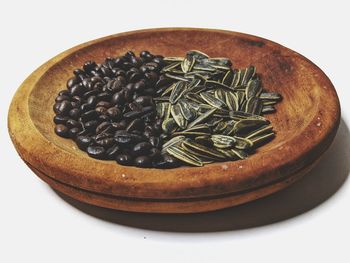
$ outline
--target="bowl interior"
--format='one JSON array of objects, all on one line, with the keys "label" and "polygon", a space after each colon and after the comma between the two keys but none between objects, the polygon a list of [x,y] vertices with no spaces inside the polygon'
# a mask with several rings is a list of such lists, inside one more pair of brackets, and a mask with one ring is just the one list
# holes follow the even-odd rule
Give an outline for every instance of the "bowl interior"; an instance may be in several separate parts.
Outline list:
[{"label": "bowl interior", "polygon": [[[166,56],[183,56],[186,51],[193,49],[201,50],[212,57],[226,57],[230,58],[235,68],[242,68],[252,64],[256,66],[258,74],[261,76],[263,85],[266,90],[279,92],[283,97],[283,101],[276,105],[277,112],[266,116],[272,123],[277,135],[275,139],[258,149],[254,157],[258,158],[264,152],[279,148],[299,134],[310,122],[318,111],[316,106],[319,102],[319,95],[317,85],[312,74],[300,75],[306,61],[301,61],[297,64],[293,58],[294,52],[266,40],[260,39],[253,39],[249,36],[238,34],[234,35],[219,31],[199,31],[195,30],[167,30],[151,32],[142,32],[114,37],[86,45],[82,48],[76,50],[47,70],[37,83],[31,93],[29,101],[29,110],[31,118],[36,127],[45,138],[64,150],[88,158],[85,153],[77,149],[73,141],[68,139],[62,139],[55,134],[53,120],[54,114],[52,108],[56,96],[59,91],[66,88],[66,81],[71,76],[74,69],[82,66],[85,61],[92,60],[102,62],[104,58],[121,55],[130,49],[137,53],[143,50],[148,50],[155,54],[160,54]],[[117,165],[113,161],[104,161],[111,165]]]}]

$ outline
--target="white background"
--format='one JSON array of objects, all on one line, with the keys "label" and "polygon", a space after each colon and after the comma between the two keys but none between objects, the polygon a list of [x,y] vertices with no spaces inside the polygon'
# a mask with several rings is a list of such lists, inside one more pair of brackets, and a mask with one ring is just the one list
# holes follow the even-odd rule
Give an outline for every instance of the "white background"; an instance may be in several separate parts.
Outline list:
[{"label": "white background", "polygon": [[[346,180],[350,165],[350,139],[348,127],[350,123],[350,66],[350,42],[349,31],[350,19],[348,1],[221,1],[217,0],[201,1],[65,1],[12,1],[1,1],[0,12],[0,126],[0,170],[0,262],[181,262],[335,262],[350,262],[349,250],[350,222],[349,203],[350,193],[349,184]],[[306,56],[319,66],[329,77],[336,88],[342,104],[342,122],[335,142],[317,167],[304,179],[290,188],[272,196],[246,205],[218,212],[188,216],[167,216],[134,214],[98,209],[61,198],[30,171],[16,153],[7,134],[7,110],[13,94],[22,81],[36,68],[55,55],[79,43],[107,35],[130,30],[154,27],[168,27],[172,26],[201,27],[225,29],[258,35],[278,42]]]}]

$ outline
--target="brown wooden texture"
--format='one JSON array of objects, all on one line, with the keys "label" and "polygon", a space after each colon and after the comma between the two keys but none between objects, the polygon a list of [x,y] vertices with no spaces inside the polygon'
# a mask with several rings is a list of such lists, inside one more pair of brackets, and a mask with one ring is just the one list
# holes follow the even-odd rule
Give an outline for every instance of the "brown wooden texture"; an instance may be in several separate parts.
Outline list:
[{"label": "brown wooden texture", "polygon": [[[271,41],[257,37],[240,33],[218,30],[182,28],[169,28],[134,31],[110,36],[82,44],[66,51],[48,61],[29,76],[17,91],[10,106],[8,122],[10,136],[20,156],[32,167],[49,178],[69,186],[112,196],[140,198],[167,199],[195,198],[231,194],[261,187],[292,176],[311,164],[328,148],[336,133],[340,118],[340,109],[337,95],[331,82],[320,69],[307,59],[295,52]],[[65,87],[66,80],[72,75],[72,71],[88,60],[102,62],[105,57],[122,55],[129,50],[133,50],[137,53],[146,49],[153,53],[168,56],[179,56],[192,49],[200,50],[213,57],[229,57],[233,62],[234,67],[245,67],[251,64],[255,65],[262,79],[263,86],[269,91],[279,92],[285,98],[277,106],[277,112],[268,116],[277,134],[274,140],[260,148],[246,160],[211,164],[203,167],[183,167],[166,170],[120,166],[115,161],[103,161],[92,159],[77,148],[73,141],[58,137],[54,132],[53,118],[54,114],[52,108],[56,94]]]}]

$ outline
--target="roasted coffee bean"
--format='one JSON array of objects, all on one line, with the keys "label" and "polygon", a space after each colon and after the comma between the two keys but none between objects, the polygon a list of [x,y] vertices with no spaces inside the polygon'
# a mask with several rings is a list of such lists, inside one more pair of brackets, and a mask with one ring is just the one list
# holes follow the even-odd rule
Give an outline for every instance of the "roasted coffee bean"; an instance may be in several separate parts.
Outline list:
[{"label": "roasted coffee bean", "polygon": [[133,161],[133,159],[130,155],[126,154],[119,154],[121,155],[117,155],[116,160],[118,164],[125,165],[132,165]]},{"label": "roasted coffee bean", "polygon": [[141,96],[137,97],[134,101],[137,103],[141,104],[143,106],[148,106],[153,105],[153,100],[151,96]]},{"label": "roasted coffee bean", "polygon": [[71,95],[74,96],[79,96],[83,94],[85,91],[86,93],[86,88],[81,84],[77,84],[73,86],[70,90]]},{"label": "roasted coffee bean", "polygon": [[128,108],[132,111],[141,111],[142,109],[142,105],[139,104],[135,102],[130,103],[128,104]]},{"label": "roasted coffee bean", "polygon": [[130,111],[128,112],[123,114],[123,117],[127,119],[133,119],[138,117],[142,115],[143,115],[142,111]]},{"label": "roasted coffee bean", "polygon": [[67,122],[69,118],[68,116],[64,116],[56,115],[54,118],[54,123],[57,124],[66,124],[66,122]]},{"label": "roasted coffee bean", "polygon": [[133,151],[135,155],[140,156],[138,155],[143,155],[147,154],[152,147],[152,145],[148,142],[141,142],[137,144],[133,147]]},{"label": "roasted coffee bean", "polygon": [[74,139],[81,130],[79,129],[81,128],[74,127],[76,128],[71,128],[69,131],[69,137]]},{"label": "roasted coffee bean", "polygon": [[55,130],[56,134],[60,136],[65,138],[69,138],[69,131],[68,127],[62,124],[58,124],[55,126]]},{"label": "roasted coffee bean", "polygon": [[122,91],[115,93],[112,98],[111,101],[114,105],[116,105],[120,106],[124,105],[125,101],[124,92]]},{"label": "roasted coffee bean", "polygon": [[69,111],[69,115],[72,119],[77,120],[80,116],[81,112],[78,108],[74,108]]},{"label": "roasted coffee bean", "polygon": [[140,156],[135,159],[134,164],[138,167],[150,167],[152,163],[151,159],[147,156]]},{"label": "roasted coffee bean", "polygon": [[87,148],[87,152],[89,156],[97,159],[104,159],[106,157],[106,153],[104,148],[101,146],[88,146]]},{"label": "roasted coffee bean", "polygon": [[134,85],[136,84],[132,83],[130,83],[126,85],[125,88],[126,89],[131,91],[132,93],[134,90]]},{"label": "roasted coffee bean", "polygon": [[66,126],[69,128],[76,128],[74,127],[80,128],[81,126],[81,124],[77,121],[73,119],[69,119],[66,123]]},{"label": "roasted coffee bean", "polygon": [[83,66],[83,70],[87,73],[91,72],[97,65],[96,62],[92,61],[88,61],[86,62],[85,62]]},{"label": "roasted coffee bean", "polygon": [[149,151],[149,155],[148,155],[152,160],[153,161],[157,161],[161,159],[161,151],[159,149],[155,148],[151,148]]},{"label": "roasted coffee bean", "polygon": [[84,122],[92,120],[96,118],[97,118],[98,114],[96,110],[91,110],[89,111],[88,111],[82,114],[81,116],[81,120]]},{"label": "roasted coffee bean", "polygon": [[145,73],[146,80],[147,78],[148,80],[149,81],[151,85],[153,85],[157,82],[159,77],[158,78],[158,74],[152,71],[150,72]]},{"label": "roasted coffee bean", "polygon": [[86,78],[82,81],[82,85],[87,89],[85,90],[90,90],[92,88],[92,84],[90,78]]},{"label": "roasted coffee bean", "polygon": [[97,126],[96,130],[96,134],[98,134],[104,130],[108,127],[112,125],[111,124],[110,122],[103,122]]},{"label": "roasted coffee bean", "polygon": [[155,136],[150,136],[148,139],[151,145],[156,148],[160,147],[160,138]]},{"label": "roasted coffee bean", "polygon": [[132,137],[131,134],[130,134],[125,130],[117,130],[115,133],[114,137],[116,142],[121,143],[119,144],[123,144],[130,143],[132,141]]},{"label": "roasted coffee bean", "polygon": [[107,149],[106,154],[107,158],[111,160],[115,160],[116,159],[116,155],[120,152],[120,147],[116,144],[112,146]]},{"label": "roasted coffee bean", "polygon": [[134,84],[134,90],[138,92],[142,92],[146,87],[145,81],[143,80],[141,80],[137,82]]},{"label": "roasted coffee bean", "polygon": [[98,125],[98,122],[96,120],[92,120],[87,122],[84,124],[85,129],[89,131],[94,131]]},{"label": "roasted coffee bean", "polygon": [[97,107],[95,108],[96,112],[100,115],[107,114],[107,108],[100,106],[101,107]]},{"label": "roasted coffee bean", "polygon": [[56,97],[55,101],[57,102],[61,102],[67,100],[65,101],[69,101],[70,100],[70,96],[63,95],[59,95],[61,96]]},{"label": "roasted coffee bean", "polygon": [[108,109],[107,112],[108,116],[113,120],[118,120],[121,116],[121,111],[116,107],[112,107]]},{"label": "roasted coffee bean", "polygon": [[75,142],[76,140],[76,143],[79,149],[84,150],[92,143],[92,138],[88,136],[84,136],[80,135],[81,136],[77,136]]},{"label": "roasted coffee bean", "polygon": [[112,97],[112,95],[111,94],[107,92],[102,92],[104,93],[101,93],[97,95],[97,99],[100,101],[109,101]]},{"label": "roasted coffee bean", "polygon": [[105,138],[97,140],[96,142],[97,144],[106,148],[107,146],[107,148],[111,146],[115,143],[115,140],[113,138],[109,137],[110,138]]},{"label": "roasted coffee bean", "polygon": [[122,130],[126,129],[127,124],[125,120],[123,120],[119,122],[114,122],[110,124],[117,130]]},{"label": "roasted coffee bean", "polygon": [[108,115],[102,114],[101,115],[100,114],[98,118],[100,122],[109,121],[110,121],[110,117]]},{"label": "roasted coffee bean", "polygon": [[[67,88],[70,89],[75,85],[79,84],[80,80],[78,78],[74,77],[70,78],[67,82]],[[61,93],[60,95],[62,95]]]},{"label": "roasted coffee bean", "polygon": [[142,130],[144,126],[144,122],[140,119],[137,118],[135,119],[129,123],[129,124],[126,129],[129,132],[137,130],[140,131]]},{"label": "roasted coffee bean", "polygon": [[132,101],[133,97],[133,91],[126,89],[125,88],[124,93],[125,101],[128,102]]},{"label": "roasted coffee bean", "polygon": [[57,114],[63,115],[67,115],[72,108],[71,102],[70,102],[66,100],[65,100],[61,102],[60,105],[57,110],[58,110]]},{"label": "roasted coffee bean", "polygon": [[89,97],[98,95],[100,91],[95,89],[91,90],[90,90],[84,93],[82,96],[84,99],[89,99]]},{"label": "roasted coffee bean", "polygon": [[[115,76],[118,77],[120,76],[125,77],[126,76],[126,72],[124,71],[125,70],[120,69],[116,70]],[[120,87],[122,87],[121,85]]]},{"label": "roasted coffee bean", "polygon": [[111,107],[112,106],[110,102],[104,101],[99,101],[96,105],[96,107],[100,107],[101,106],[107,108],[107,109]]}]

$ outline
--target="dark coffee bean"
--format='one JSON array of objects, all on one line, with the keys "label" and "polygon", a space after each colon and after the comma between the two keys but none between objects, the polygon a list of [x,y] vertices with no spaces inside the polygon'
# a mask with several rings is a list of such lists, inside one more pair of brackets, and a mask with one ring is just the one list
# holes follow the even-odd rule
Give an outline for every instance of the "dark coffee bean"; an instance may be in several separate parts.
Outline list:
[{"label": "dark coffee bean", "polygon": [[150,71],[150,69],[145,65],[143,65],[139,68],[142,73],[146,73]]},{"label": "dark coffee bean", "polygon": [[117,130],[115,133],[114,137],[116,142],[121,143],[119,144],[123,144],[130,143],[131,142],[133,138],[132,138],[131,134],[130,134],[125,130]]},{"label": "dark coffee bean", "polygon": [[62,115],[67,115],[72,108],[72,106],[70,102],[66,100],[64,101],[62,101],[57,109],[57,112],[55,113]]},{"label": "dark coffee bean", "polygon": [[74,139],[81,130],[80,128],[74,127],[76,128],[71,128],[69,131],[69,137],[73,139]]},{"label": "dark coffee bean", "polygon": [[97,101],[97,97],[95,96],[91,96],[89,97],[88,98],[86,104],[87,102],[87,104],[92,106],[93,107],[96,105]]},{"label": "dark coffee bean", "polygon": [[107,108],[100,106],[101,107],[96,107],[95,109],[98,114],[102,115],[103,114],[107,114]]},{"label": "dark coffee bean", "polygon": [[141,80],[137,82],[134,84],[134,90],[138,92],[141,92],[145,89],[146,85],[144,80]]},{"label": "dark coffee bean", "polygon": [[180,162],[179,161],[179,160],[172,156],[166,153],[167,154],[163,154],[163,158],[166,163],[171,167],[175,167],[178,166]]},{"label": "dark coffee bean", "polygon": [[101,146],[88,146],[87,148],[87,152],[89,156],[97,159],[104,159],[105,157],[105,153],[106,155],[105,149]]},{"label": "dark coffee bean", "polygon": [[124,154],[119,154],[121,155],[117,155],[116,160],[118,164],[125,165],[132,165],[133,161],[133,159],[130,155]]},{"label": "dark coffee bean", "polygon": [[82,103],[83,101],[83,99],[79,96],[72,96],[71,101],[74,102],[78,102]]},{"label": "dark coffee bean", "polygon": [[137,103],[141,104],[143,106],[148,106],[153,105],[153,100],[151,96],[140,96],[136,98],[135,101]]},{"label": "dark coffee bean", "polygon": [[125,120],[123,120],[119,122],[113,122],[111,125],[117,130],[122,130],[126,129],[127,124]]},{"label": "dark coffee bean", "polygon": [[70,90],[71,95],[74,96],[79,96],[83,94],[85,91],[86,93],[86,88],[81,84],[77,84],[73,86]]},{"label": "dark coffee bean", "polygon": [[86,103],[82,104],[79,108],[81,111],[82,112],[86,112],[93,109],[94,108],[90,105]]},{"label": "dark coffee bean", "polygon": [[83,66],[83,70],[87,73],[89,73],[97,66],[96,62],[92,61],[88,61],[86,62],[85,62]]},{"label": "dark coffee bean", "polygon": [[76,128],[74,127],[80,128],[81,126],[81,124],[77,121],[73,119],[69,119],[66,123],[66,126],[69,128]]},{"label": "dark coffee bean", "polygon": [[96,130],[96,134],[99,134],[100,133],[108,127],[112,125],[111,124],[110,122],[103,122],[97,126]]},{"label": "dark coffee bean", "polygon": [[124,70],[120,69],[116,70],[115,76],[117,77],[120,76],[125,77],[126,76],[126,72]]},{"label": "dark coffee bean", "polygon": [[64,116],[56,115],[53,120],[54,120],[54,123],[57,124],[66,124],[66,122],[67,122],[69,118],[68,116]]},{"label": "dark coffee bean", "polygon": [[149,138],[153,136],[153,133],[150,131],[144,131],[143,135],[147,138],[149,139]]},{"label": "dark coffee bean", "polygon": [[126,89],[125,88],[124,93],[125,101],[129,102],[132,101],[133,95],[133,91]]},{"label": "dark coffee bean", "polygon": [[161,75],[155,85],[156,88],[159,88],[163,86],[167,86],[166,89],[169,85],[170,84],[174,81],[172,79],[168,78],[164,75]]},{"label": "dark coffee bean", "polygon": [[143,75],[139,73],[135,72],[137,73],[134,73],[130,76],[129,81],[134,83],[142,79]]},{"label": "dark coffee bean", "polygon": [[117,59],[116,57],[114,61],[115,65],[115,66],[120,67],[123,63],[125,61],[124,57],[117,57]]},{"label": "dark coffee bean", "polygon": [[57,96],[55,100],[57,102],[61,102],[66,100],[67,101],[71,100],[70,99],[70,97],[65,95],[59,95],[61,96]]},{"label": "dark coffee bean", "polygon": [[90,78],[86,78],[82,81],[82,85],[87,89],[85,90],[91,90],[92,86],[92,82],[91,82]]},{"label": "dark coffee bean", "polygon": [[90,90],[84,93],[83,96],[84,99],[88,99],[89,97],[98,95],[99,94],[99,90],[93,89],[95,90]]},{"label": "dark coffee bean", "polygon": [[110,137],[109,138],[105,138],[97,140],[96,142],[97,144],[106,148],[107,148],[113,145],[115,142],[114,138]]},{"label": "dark coffee bean", "polygon": [[67,88],[70,89],[74,86],[74,85],[79,84],[80,80],[78,78],[74,77],[70,78],[67,82]]},{"label": "dark coffee bean", "polygon": [[156,148],[160,147],[160,138],[155,136],[151,136],[150,138],[149,136],[149,141],[152,146]]},{"label": "dark coffee bean", "polygon": [[111,69],[104,67],[102,67],[101,70],[103,74],[104,75],[109,77],[113,77],[114,74],[113,73]]},{"label": "dark coffee bean", "polygon": [[82,121],[84,122],[92,120],[96,118],[97,118],[98,114],[96,110],[91,110],[89,111],[88,111],[82,114],[81,117]]},{"label": "dark coffee bean", "polygon": [[140,156],[135,159],[134,164],[138,167],[150,167],[152,163],[150,158],[147,156]]},{"label": "dark coffee bean", "polygon": [[92,143],[92,138],[88,136],[77,136],[75,141],[79,149],[84,150]]},{"label": "dark coffee bean", "polygon": [[163,58],[160,56],[156,56],[152,61],[160,65],[161,66],[163,66],[164,62]]},{"label": "dark coffee bean", "polygon": [[98,122],[96,120],[92,120],[87,122],[84,124],[85,129],[89,131],[94,131],[98,125]]},{"label": "dark coffee bean", "polygon": [[104,93],[101,93],[97,95],[97,99],[100,101],[108,101],[110,100],[112,96],[111,94],[107,92],[102,92]]},{"label": "dark coffee bean", "polygon": [[71,101],[72,108],[80,108],[81,106],[81,102],[77,101],[73,101],[72,103]]},{"label": "dark coffee bean", "polygon": [[60,136],[65,138],[69,138],[69,131],[68,127],[62,124],[57,124],[55,127],[55,133]]},{"label": "dark coffee bean", "polygon": [[147,154],[152,147],[152,145],[148,142],[141,142],[137,144],[133,147],[133,150],[135,154],[135,155],[140,156],[138,155],[143,155]]},{"label": "dark coffee bean", "polygon": [[100,114],[98,118],[100,122],[106,121],[110,121],[110,117],[108,115],[102,114],[101,116]]},{"label": "dark coffee bean", "polygon": [[101,106],[106,108],[110,108],[112,106],[110,102],[105,101],[101,101],[97,103],[96,106],[96,107],[100,107]]},{"label": "dark coffee bean", "polygon": [[112,98],[111,102],[115,105],[121,106],[124,105],[125,101],[124,93],[121,91],[116,93],[115,93]]},{"label": "dark coffee bean", "polygon": [[158,78],[158,74],[152,71],[153,72],[149,72],[145,73],[146,80],[147,78],[149,82],[152,86],[153,85],[157,82],[159,77]]},{"label": "dark coffee bean", "polygon": [[152,160],[153,161],[157,161],[161,159],[161,151],[159,149],[155,148],[151,148],[149,151],[149,155],[148,155]]},{"label": "dark coffee bean", "polygon": [[161,160],[154,163],[154,167],[157,168],[174,168],[179,166],[180,164],[180,162],[175,158],[170,155],[166,154],[163,154],[163,158]]},{"label": "dark coffee bean", "polygon": [[152,88],[148,88],[144,90],[144,95],[148,95],[153,96],[155,92],[156,91]]},{"label": "dark coffee bean", "polygon": [[59,112],[60,104],[62,103],[55,103],[53,106],[53,110],[56,114],[60,114],[60,110]]},{"label": "dark coffee bean", "polygon": [[144,122],[140,119],[137,118],[135,119],[129,123],[129,124],[126,129],[129,132],[136,130],[142,130],[144,126]]},{"label": "dark coffee bean", "polygon": [[106,152],[107,158],[111,160],[115,160],[116,156],[120,151],[120,147],[116,144],[108,148]]},{"label": "dark coffee bean", "polygon": [[143,113],[140,111],[130,111],[128,112],[123,114],[123,117],[129,119],[133,119],[138,117],[142,115]]},{"label": "dark coffee bean", "polygon": [[121,116],[121,111],[116,107],[112,107],[108,109],[107,112],[108,116],[113,120],[118,120]]},{"label": "dark coffee bean", "polygon": [[155,57],[148,51],[143,51],[140,53],[140,57],[144,60],[142,61],[149,61],[153,59]]},{"label": "dark coffee bean", "polygon": [[80,109],[76,108],[74,108],[69,111],[69,115],[72,119],[77,120],[80,116],[81,112]]},{"label": "dark coffee bean", "polygon": [[134,90],[134,83],[130,83],[126,85],[125,89],[130,90],[132,93]]},{"label": "dark coffee bean", "polygon": [[132,51],[127,51],[124,56],[125,56],[125,57],[130,59],[131,57],[135,57],[135,53]]},{"label": "dark coffee bean", "polygon": [[135,102],[131,102],[133,103],[129,103],[128,106],[131,111],[140,111],[142,110],[142,106],[139,104]]}]

